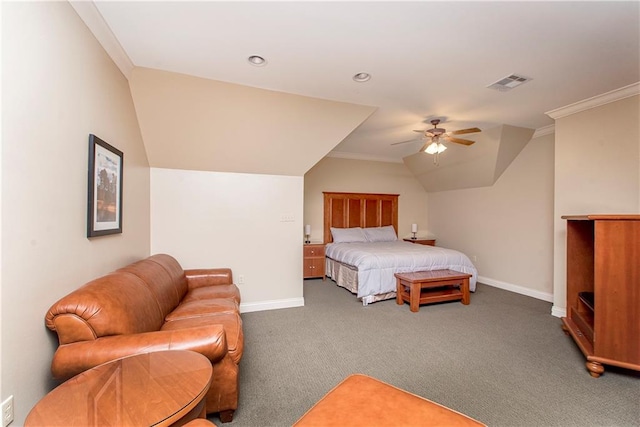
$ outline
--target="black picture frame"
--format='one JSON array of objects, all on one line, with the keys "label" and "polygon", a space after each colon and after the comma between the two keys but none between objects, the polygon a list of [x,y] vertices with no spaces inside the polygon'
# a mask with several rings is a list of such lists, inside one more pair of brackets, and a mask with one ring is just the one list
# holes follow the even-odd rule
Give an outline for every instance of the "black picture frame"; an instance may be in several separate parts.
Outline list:
[{"label": "black picture frame", "polygon": [[123,167],[124,157],[123,152],[110,145],[95,135],[89,134],[88,187],[87,224],[87,238],[122,233],[123,179]]}]

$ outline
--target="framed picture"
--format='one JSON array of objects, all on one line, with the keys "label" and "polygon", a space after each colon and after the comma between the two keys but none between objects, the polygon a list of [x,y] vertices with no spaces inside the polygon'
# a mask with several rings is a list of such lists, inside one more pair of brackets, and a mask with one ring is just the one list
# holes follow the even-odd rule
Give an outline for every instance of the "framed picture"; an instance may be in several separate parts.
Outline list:
[{"label": "framed picture", "polygon": [[123,153],[91,133],[89,139],[88,195],[87,237],[92,237],[122,233],[122,204],[123,182]]}]

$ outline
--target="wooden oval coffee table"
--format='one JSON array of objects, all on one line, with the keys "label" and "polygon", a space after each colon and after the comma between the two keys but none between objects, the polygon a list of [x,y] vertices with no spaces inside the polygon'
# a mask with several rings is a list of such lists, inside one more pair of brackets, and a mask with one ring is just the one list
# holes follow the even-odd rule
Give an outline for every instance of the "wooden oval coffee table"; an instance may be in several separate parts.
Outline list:
[{"label": "wooden oval coffee table", "polygon": [[128,426],[170,426],[178,421],[205,417],[205,397],[211,381],[212,369],[211,362],[204,356],[196,352],[175,350],[155,352],[136,355],[103,364],[82,373],[65,382],[46,395],[31,411],[25,420],[25,426],[95,426],[99,425]]}]

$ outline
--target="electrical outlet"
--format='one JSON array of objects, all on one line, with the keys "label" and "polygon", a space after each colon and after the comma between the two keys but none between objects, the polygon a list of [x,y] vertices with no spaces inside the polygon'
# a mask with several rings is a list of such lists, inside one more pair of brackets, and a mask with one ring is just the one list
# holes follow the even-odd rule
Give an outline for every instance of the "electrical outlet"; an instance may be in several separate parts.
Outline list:
[{"label": "electrical outlet", "polygon": [[13,397],[11,394],[6,400],[2,402],[2,423],[3,427],[8,426],[14,419],[14,414]]},{"label": "electrical outlet", "polygon": [[244,284],[245,279],[244,275],[239,275],[238,278],[238,284]]}]

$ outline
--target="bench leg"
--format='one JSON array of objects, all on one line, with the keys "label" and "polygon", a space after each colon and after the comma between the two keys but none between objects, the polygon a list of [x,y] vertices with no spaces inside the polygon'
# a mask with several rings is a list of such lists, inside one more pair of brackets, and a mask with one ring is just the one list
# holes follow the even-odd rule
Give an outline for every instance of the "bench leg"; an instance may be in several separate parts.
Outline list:
[{"label": "bench leg", "polygon": [[397,284],[396,289],[397,287],[397,292],[396,301],[397,305],[402,305],[404,302],[401,295],[402,287],[400,279],[396,278],[396,282]]},{"label": "bench leg", "polygon": [[464,279],[461,286],[462,296],[462,304],[467,305],[469,305],[470,301],[469,278],[465,278],[467,279]]},{"label": "bench leg", "polygon": [[414,282],[413,281],[410,285],[410,311],[413,312],[418,312],[419,310],[419,304],[421,289],[420,283]]}]

